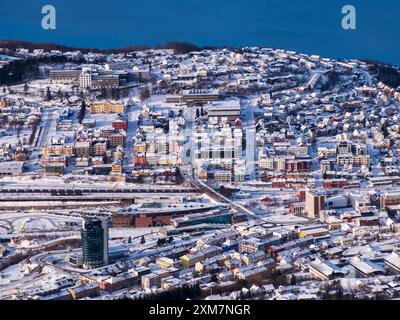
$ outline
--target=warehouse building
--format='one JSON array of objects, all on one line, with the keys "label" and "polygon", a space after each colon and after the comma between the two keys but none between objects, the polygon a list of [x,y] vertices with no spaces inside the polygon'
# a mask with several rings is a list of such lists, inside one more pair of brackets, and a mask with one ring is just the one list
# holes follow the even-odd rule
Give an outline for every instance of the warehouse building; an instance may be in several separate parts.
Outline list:
[{"label": "warehouse building", "polygon": [[23,162],[11,161],[9,162],[0,162],[0,176],[16,176],[21,175],[24,171],[24,164]]}]

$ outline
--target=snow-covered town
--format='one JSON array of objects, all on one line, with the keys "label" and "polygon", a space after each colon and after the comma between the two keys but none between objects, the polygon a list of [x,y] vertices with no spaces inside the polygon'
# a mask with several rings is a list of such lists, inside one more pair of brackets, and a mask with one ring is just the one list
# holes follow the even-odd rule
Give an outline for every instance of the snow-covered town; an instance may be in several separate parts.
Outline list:
[{"label": "snow-covered town", "polygon": [[200,50],[152,49],[114,53],[0,48],[0,299],[53,300],[101,300],[158,298],[162,297],[213,300],[247,300],[395,299],[400,297],[400,70],[368,60],[338,60],[277,49],[244,47],[239,49],[204,49]]}]

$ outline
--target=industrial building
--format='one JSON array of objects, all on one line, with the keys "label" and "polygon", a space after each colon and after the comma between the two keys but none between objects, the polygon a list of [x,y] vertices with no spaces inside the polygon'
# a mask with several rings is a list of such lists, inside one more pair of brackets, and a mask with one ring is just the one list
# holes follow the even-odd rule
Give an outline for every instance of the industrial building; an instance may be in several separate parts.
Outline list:
[{"label": "industrial building", "polygon": [[208,106],[208,117],[211,122],[214,118],[219,122],[235,121],[236,119],[240,119],[241,111],[240,101],[236,100],[224,100],[222,101],[214,102]]},{"label": "industrial building", "polygon": [[16,176],[21,175],[24,171],[24,162],[11,161],[9,162],[0,162],[0,176]]},{"label": "industrial building", "polygon": [[216,210],[218,211],[214,211],[202,213],[187,215],[177,218],[171,219],[171,224],[176,228],[196,225],[205,223],[208,224],[230,224],[232,220],[232,212],[226,211],[222,211]]}]

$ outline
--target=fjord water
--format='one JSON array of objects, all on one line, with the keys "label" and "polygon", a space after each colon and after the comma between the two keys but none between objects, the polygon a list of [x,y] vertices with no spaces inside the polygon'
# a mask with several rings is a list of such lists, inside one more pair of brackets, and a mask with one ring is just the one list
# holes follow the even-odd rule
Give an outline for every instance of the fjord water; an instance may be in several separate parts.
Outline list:
[{"label": "fjord water", "polygon": [[[15,1],[0,0],[0,39],[13,39],[46,42],[54,42],[71,46],[109,48],[130,45],[147,45],[151,46],[168,41],[187,41],[198,45],[235,46],[259,46],[288,49],[306,53],[312,53],[334,58],[369,58],[400,65],[400,1],[396,0],[161,0],[22,0]],[[41,7],[47,4],[55,5],[57,12],[57,29],[45,31],[41,27]],[[342,7],[348,4],[354,5],[357,10],[357,30],[343,30],[341,26]]]}]

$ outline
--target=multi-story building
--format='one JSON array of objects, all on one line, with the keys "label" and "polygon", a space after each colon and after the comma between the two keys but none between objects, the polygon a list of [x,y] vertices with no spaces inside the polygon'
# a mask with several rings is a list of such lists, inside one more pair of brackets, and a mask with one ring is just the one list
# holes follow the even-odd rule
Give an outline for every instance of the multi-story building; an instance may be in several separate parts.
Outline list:
[{"label": "multi-story building", "polygon": [[115,129],[121,129],[126,131],[128,127],[128,123],[125,119],[117,118],[119,119],[115,119],[112,123],[112,127]]},{"label": "multi-story building", "polygon": [[45,165],[44,168],[46,175],[51,176],[56,176],[63,175],[64,173],[65,168],[65,164],[63,163],[49,163]]},{"label": "multi-story building", "polygon": [[304,208],[305,206],[303,202],[300,202],[296,203],[292,203],[289,208],[289,212],[295,215],[302,215],[304,212]]},{"label": "multi-story building", "polygon": [[93,155],[96,156],[104,156],[106,154],[107,148],[107,143],[105,142],[97,142],[99,143],[95,143],[92,145]]},{"label": "multi-story building", "polygon": [[100,289],[98,283],[89,283],[88,284],[71,287],[67,289],[71,296],[73,300],[77,300],[82,299],[88,297],[92,297],[96,296],[100,293]]},{"label": "multi-story building", "polygon": [[322,173],[324,173],[328,171],[330,171],[334,169],[334,160],[321,160],[320,165],[320,169]]},{"label": "multi-story building", "polygon": [[92,165],[95,166],[99,166],[103,164],[104,162],[103,156],[96,156],[92,157]]},{"label": "multi-story building", "polygon": [[195,252],[196,253],[190,253],[180,257],[181,263],[184,267],[189,268],[193,266],[198,262],[203,260],[217,255],[221,253],[222,249],[219,247],[215,246],[211,246],[203,249]]},{"label": "multi-story building", "polygon": [[154,273],[148,273],[150,274],[143,275],[141,278],[141,284],[143,289],[149,289],[153,287],[160,288],[161,284],[161,280],[160,276]]},{"label": "multi-story building", "polygon": [[232,128],[230,125],[226,124],[221,129],[201,128],[194,132],[195,159],[197,159],[201,162],[205,161],[210,164],[219,164],[228,162],[232,162],[232,160],[241,159],[242,157],[242,141],[243,133],[241,129],[237,128]]},{"label": "multi-story building", "polygon": [[122,166],[121,161],[117,161],[112,164],[111,172],[114,174],[122,174]]},{"label": "multi-story building", "polygon": [[134,151],[137,153],[143,153],[147,151],[146,147],[146,143],[144,142],[136,142],[134,147]]},{"label": "multi-story building", "polygon": [[183,90],[182,93],[182,102],[189,103],[187,104],[192,104],[199,103],[200,104],[219,100],[219,94],[218,90],[198,89],[192,89],[190,90]]},{"label": "multi-story building", "polygon": [[208,115],[209,121],[217,120],[215,122],[223,122],[234,121],[240,119],[241,113],[241,108],[239,100],[228,100],[226,101],[220,101],[212,103],[208,108]]},{"label": "multi-story building", "polygon": [[134,69],[128,72],[128,80],[135,81],[140,81],[140,82],[149,80],[150,74],[149,69],[142,69],[134,68]]},{"label": "multi-story building", "polygon": [[269,157],[261,156],[258,162],[260,169],[272,171],[300,172],[305,172],[311,170],[311,159],[296,159],[295,156],[283,156]]},{"label": "multi-story building", "polygon": [[232,172],[229,170],[222,170],[216,169],[214,172],[214,180],[221,182],[231,182],[232,180]]},{"label": "multi-story building", "polygon": [[346,165],[363,166],[361,165],[369,166],[370,164],[370,156],[368,155],[353,155],[352,153],[349,153],[345,154],[338,154],[337,157],[337,163],[340,165]]},{"label": "multi-story building", "polygon": [[66,158],[64,155],[43,155],[40,159],[39,164],[44,167],[48,165],[49,164],[61,164],[65,165],[67,163]]},{"label": "multi-story building", "polygon": [[82,72],[79,77],[79,79],[80,87],[84,89],[91,88],[92,86],[92,76],[90,72]]},{"label": "multi-story building", "polygon": [[98,114],[123,113],[125,110],[124,103],[116,102],[105,101],[103,102],[92,103],[90,106],[90,110],[92,114]]},{"label": "multi-story building", "polygon": [[273,158],[261,157],[258,162],[259,168],[265,170],[274,170],[274,160]]},{"label": "multi-story building", "polygon": [[305,197],[305,205],[304,210],[308,217],[315,219],[319,219],[321,209],[322,210],[324,210],[325,204],[325,195],[321,192],[314,190],[306,190]]},{"label": "multi-story building", "polygon": [[124,146],[125,140],[125,134],[119,133],[113,133],[115,134],[111,134],[108,138],[109,144],[110,146],[115,148],[119,146]]},{"label": "multi-story building", "polygon": [[352,147],[351,143],[350,143],[346,141],[341,141],[343,142],[338,143],[337,147],[336,145],[337,154],[347,154],[352,153]]},{"label": "multi-story building", "polygon": [[92,146],[90,141],[77,141],[75,145],[75,155],[78,157],[89,157],[91,154],[92,150]]},{"label": "multi-story building", "polygon": [[250,254],[265,250],[265,244],[257,239],[243,239],[239,241],[239,252],[242,253],[246,253]]},{"label": "multi-story building", "polygon": [[64,144],[62,145],[52,145],[44,146],[41,150],[41,154],[44,155],[58,155],[73,156],[74,154],[74,146],[71,144]]},{"label": "multi-story building", "polygon": [[116,228],[124,228],[131,227],[133,223],[133,215],[129,214],[117,213],[118,214],[113,214],[112,219],[112,226]]},{"label": "multi-story building", "polygon": [[380,207],[382,210],[386,208],[387,206],[400,205],[400,191],[398,190],[394,190],[392,191],[388,191],[381,195],[380,198]]},{"label": "multi-story building", "polygon": [[63,83],[65,84],[74,82],[79,80],[79,77],[81,73],[81,70],[63,70],[65,69],[58,70],[52,69],[54,70],[50,70],[50,80],[55,83]]},{"label": "multi-story building", "polygon": [[89,165],[89,159],[85,157],[77,157],[75,160],[75,165],[78,167],[88,167]]},{"label": "multi-story building", "polygon": [[133,158],[134,164],[138,166],[146,166],[147,164],[147,160],[145,155],[144,154],[136,153]]},{"label": "multi-story building", "polygon": [[160,257],[156,259],[156,264],[160,266],[160,267],[164,269],[174,267],[176,264],[174,260],[174,259],[166,257]]},{"label": "multi-story building", "polygon": [[120,79],[118,75],[92,75],[91,84],[91,88],[94,89],[102,89],[104,88],[109,89],[114,88],[114,89],[119,87],[120,83]]},{"label": "multi-story building", "polygon": [[82,243],[83,259],[83,267],[88,269],[100,267],[108,264],[108,219],[103,218],[101,219],[85,219],[83,225],[81,232]]}]

